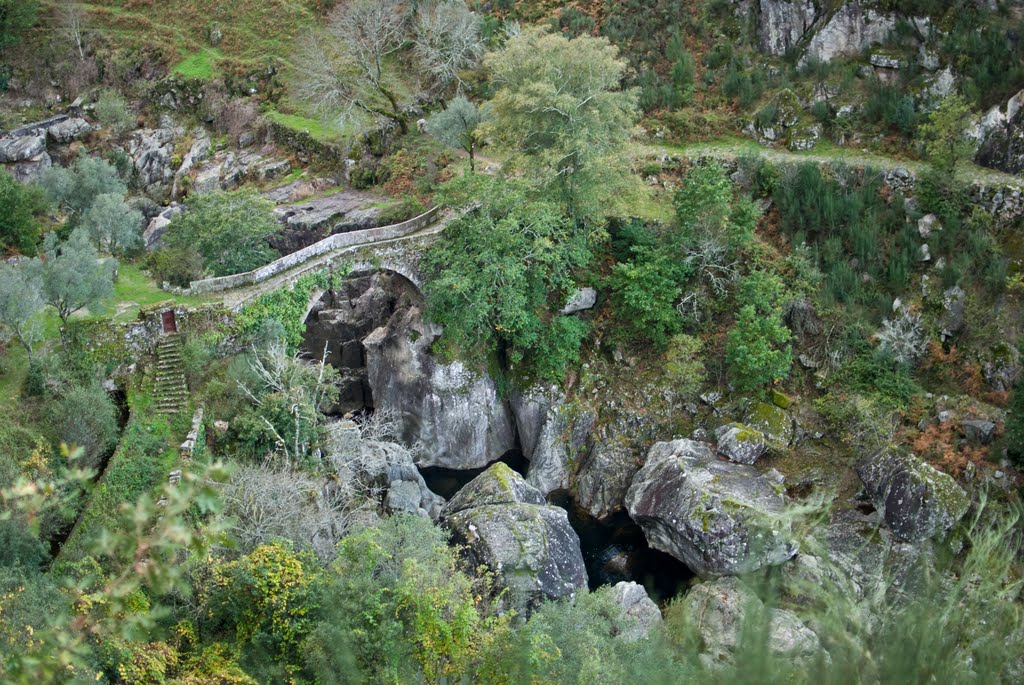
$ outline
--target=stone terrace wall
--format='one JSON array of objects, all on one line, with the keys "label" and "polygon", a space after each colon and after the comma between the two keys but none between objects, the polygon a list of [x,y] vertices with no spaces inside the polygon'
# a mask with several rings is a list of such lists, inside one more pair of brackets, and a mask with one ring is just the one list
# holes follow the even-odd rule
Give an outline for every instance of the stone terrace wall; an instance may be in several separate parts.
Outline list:
[{"label": "stone terrace wall", "polygon": [[338,249],[379,242],[407,236],[433,223],[440,212],[440,207],[436,207],[423,214],[407,221],[389,226],[332,235],[316,243],[252,271],[228,276],[192,281],[187,292],[194,295],[222,291],[259,283],[317,257]]}]

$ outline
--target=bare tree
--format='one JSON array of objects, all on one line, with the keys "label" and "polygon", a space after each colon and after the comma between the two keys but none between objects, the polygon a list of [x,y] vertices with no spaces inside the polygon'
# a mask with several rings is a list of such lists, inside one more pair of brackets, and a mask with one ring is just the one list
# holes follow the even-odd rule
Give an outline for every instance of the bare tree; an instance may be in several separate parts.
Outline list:
[{"label": "bare tree", "polygon": [[485,48],[481,35],[481,19],[469,9],[462,0],[438,0],[420,9],[416,19],[414,52],[424,68],[430,73],[436,89],[441,92],[447,91],[453,83],[456,87],[457,93],[461,93],[464,85],[460,73],[475,66],[483,56]]},{"label": "bare tree", "polygon": [[58,16],[61,31],[67,35],[75,44],[81,60],[85,60],[84,42],[83,37],[85,22],[85,12],[82,3],[72,1],[63,3]]},{"label": "bare tree", "polygon": [[385,63],[388,58],[404,48],[408,27],[408,19],[404,3],[399,0],[355,0],[338,8],[331,16],[325,35],[312,34],[302,46],[295,60],[295,68],[299,74],[299,95],[321,111],[342,111],[343,116],[356,109],[392,122],[404,133],[408,130],[408,119],[401,109],[398,95],[391,85],[386,73]]}]

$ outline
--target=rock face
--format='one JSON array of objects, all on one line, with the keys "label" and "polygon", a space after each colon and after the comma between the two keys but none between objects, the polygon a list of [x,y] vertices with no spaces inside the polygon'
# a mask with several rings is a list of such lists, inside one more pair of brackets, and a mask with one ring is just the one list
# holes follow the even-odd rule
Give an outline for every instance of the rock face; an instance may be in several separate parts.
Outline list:
[{"label": "rock face", "polygon": [[[742,638],[744,619],[749,612],[763,612],[767,609],[756,594],[735,578],[723,578],[699,584],[682,599],[683,604],[701,637],[704,647],[701,659],[710,666],[730,664]],[[767,647],[773,654],[790,659],[799,664],[811,664],[824,653],[819,638],[793,612],[770,608]]]},{"label": "rock face", "polygon": [[412,283],[397,274],[383,272],[346,279],[337,290],[328,292],[315,304],[308,317],[304,348],[313,358],[321,358],[326,347],[329,362],[343,373],[339,412],[370,408],[394,418],[402,443],[420,446],[418,465],[460,469],[482,468],[516,447],[515,430],[511,411],[489,377],[474,373],[459,363],[443,364],[434,359],[429,351],[441,329],[424,322],[421,313],[422,295]]},{"label": "rock face", "polygon": [[231,190],[245,181],[265,182],[285,176],[289,173],[291,167],[288,161],[268,157],[253,151],[236,152],[230,151],[217,153],[203,165],[194,169],[192,173],[192,192],[197,193],[206,193],[218,190]]},{"label": "rock face", "polygon": [[975,133],[979,145],[975,160],[981,165],[1009,173],[1018,174],[1024,171],[1024,91],[1020,91],[1009,100],[1005,107],[995,106],[983,117]]},{"label": "rock face", "polygon": [[0,139],[0,163],[12,163],[28,161],[46,153],[46,137],[43,133],[39,135],[30,135],[17,137],[9,136]]},{"label": "rock face", "polygon": [[662,624],[661,612],[655,603],[651,600],[643,586],[633,582],[621,581],[614,586],[613,591],[616,602],[621,606],[625,615],[634,622],[634,626],[620,635],[623,640],[634,641],[646,637],[652,629]]},{"label": "rock face", "polygon": [[604,435],[597,438],[581,464],[573,486],[576,503],[594,517],[601,520],[609,517],[624,507],[627,492],[640,465],[634,452],[619,441]]},{"label": "rock face", "polygon": [[938,471],[911,453],[893,447],[860,462],[855,468],[869,496],[890,530],[900,539],[909,542],[920,541],[949,530],[967,511],[969,501],[966,494],[949,475]]},{"label": "rock face", "polygon": [[147,188],[157,184],[166,184],[171,182],[173,178],[171,164],[175,134],[174,130],[170,128],[144,129],[134,133],[129,143],[128,151],[134,163],[140,185]]},{"label": "rock face", "polygon": [[359,427],[353,422],[347,420],[329,424],[324,442],[325,457],[336,469],[342,483],[358,483],[372,491],[383,492],[383,504],[388,511],[408,513],[437,520],[444,502],[443,498],[430,491],[418,469],[414,465],[412,455],[408,449],[398,444],[362,438]]},{"label": "rock face", "polygon": [[827,23],[813,36],[808,44],[803,61],[813,60],[827,62],[839,56],[857,57],[870,47],[883,43],[894,29],[896,24],[895,19],[890,15],[880,13],[863,7],[861,2],[855,0],[843,4],[832,16]]},{"label": "rock face", "polygon": [[535,387],[525,393],[513,394],[511,404],[524,456],[530,463],[526,479],[545,495],[569,488],[573,465],[585,451],[595,418],[592,413],[574,411],[564,403],[564,395],[555,388]]},{"label": "rock face", "polygon": [[496,463],[466,486],[441,510],[441,520],[452,532],[457,542],[466,546],[469,568],[484,566],[495,574],[500,589],[508,589],[510,605],[526,613],[540,601],[570,597],[587,585],[587,577],[578,537],[570,525],[565,511],[557,507],[546,505],[542,494],[504,464]]},{"label": "rock face", "polygon": [[270,237],[271,246],[285,254],[289,254],[334,234],[376,227],[379,223],[380,208],[374,205],[382,201],[381,197],[353,190],[345,191],[295,204],[280,206],[274,210],[275,216],[286,228]]},{"label": "rock face", "polygon": [[811,28],[818,16],[814,3],[809,0],[759,0],[758,15],[758,41],[760,50],[771,55],[781,56],[798,45]]},{"label": "rock face", "polygon": [[654,445],[648,454],[646,463],[635,476],[626,497],[627,510],[634,521],[639,524],[651,546],[675,556],[701,576],[734,575],[753,571],[767,565],[778,564],[792,557],[797,548],[789,537],[789,524],[781,519],[784,509],[784,498],[771,483],[750,466],[718,461],[707,444],[684,439]]},{"label": "rock face", "polygon": [[86,120],[75,117],[64,120],[49,127],[46,132],[50,140],[57,144],[61,145],[70,143],[83,137],[90,133],[92,129]]},{"label": "rock face", "polygon": [[145,244],[147,250],[153,250],[158,248],[162,244],[162,240],[173,218],[184,211],[180,205],[172,204],[151,220],[143,232],[143,237]]}]

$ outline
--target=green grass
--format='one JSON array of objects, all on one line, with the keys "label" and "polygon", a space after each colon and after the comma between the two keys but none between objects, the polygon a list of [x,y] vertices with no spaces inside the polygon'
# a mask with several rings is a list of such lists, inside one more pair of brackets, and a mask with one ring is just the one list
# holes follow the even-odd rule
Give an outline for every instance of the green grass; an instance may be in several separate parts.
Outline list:
[{"label": "green grass", "polygon": [[198,306],[215,300],[216,298],[197,296],[181,296],[172,294],[160,289],[137,264],[123,263],[119,265],[118,280],[115,284],[113,297],[103,302],[103,312],[117,321],[126,322],[136,318],[141,308],[168,301],[172,301],[181,306]]},{"label": "green grass", "polygon": [[186,78],[205,80],[212,80],[218,73],[217,62],[223,58],[221,51],[214,48],[205,48],[191,54],[172,68],[172,72]]},{"label": "green grass", "polygon": [[308,133],[315,139],[326,142],[338,142],[354,130],[354,125],[346,125],[344,128],[327,123],[321,120],[296,114],[288,114],[275,110],[267,110],[264,115],[269,119],[274,122],[291,129]]}]

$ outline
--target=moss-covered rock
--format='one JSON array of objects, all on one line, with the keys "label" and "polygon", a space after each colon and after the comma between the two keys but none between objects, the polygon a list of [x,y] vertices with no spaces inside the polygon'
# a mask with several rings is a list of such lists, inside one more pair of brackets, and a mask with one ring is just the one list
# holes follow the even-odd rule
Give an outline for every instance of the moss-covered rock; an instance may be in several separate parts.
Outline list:
[{"label": "moss-covered rock", "polygon": [[784,449],[792,443],[795,433],[793,420],[789,413],[779,406],[765,402],[755,402],[750,405],[744,419],[745,424],[754,429],[763,433],[770,447],[776,449]]},{"label": "moss-covered rock", "polygon": [[908,451],[892,447],[858,463],[856,470],[864,485],[867,493],[889,528],[901,540],[912,542],[919,541],[947,531],[954,526],[967,511],[969,504],[967,495],[951,476],[937,470]]},{"label": "moss-covered rock", "polygon": [[744,464],[753,464],[767,451],[768,446],[764,433],[740,423],[732,423],[721,426],[716,432],[717,446],[718,452],[734,462]]}]

